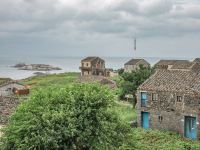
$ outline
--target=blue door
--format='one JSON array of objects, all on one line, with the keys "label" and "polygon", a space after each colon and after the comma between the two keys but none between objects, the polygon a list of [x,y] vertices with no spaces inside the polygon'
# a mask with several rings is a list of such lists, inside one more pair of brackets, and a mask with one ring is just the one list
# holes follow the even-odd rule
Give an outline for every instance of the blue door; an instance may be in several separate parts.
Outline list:
[{"label": "blue door", "polygon": [[185,128],[184,126],[185,130],[184,128],[185,132],[185,137],[191,139],[195,140],[197,135],[196,132],[196,117],[185,116]]},{"label": "blue door", "polygon": [[141,107],[145,107],[146,106],[147,98],[147,92],[141,92]]},{"label": "blue door", "polygon": [[148,129],[149,127],[149,113],[147,112],[142,112],[141,115],[141,120],[142,126],[144,129]]}]

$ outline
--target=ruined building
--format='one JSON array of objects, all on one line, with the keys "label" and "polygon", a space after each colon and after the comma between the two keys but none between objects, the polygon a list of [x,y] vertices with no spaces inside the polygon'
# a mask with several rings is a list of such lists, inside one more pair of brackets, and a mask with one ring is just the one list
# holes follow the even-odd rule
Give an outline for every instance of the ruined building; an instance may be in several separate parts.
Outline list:
[{"label": "ruined building", "polygon": [[89,75],[104,76],[110,76],[110,70],[105,68],[105,61],[102,59],[98,57],[86,57],[85,59],[81,60],[81,67],[80,65],[81,74],[82,76]]}]

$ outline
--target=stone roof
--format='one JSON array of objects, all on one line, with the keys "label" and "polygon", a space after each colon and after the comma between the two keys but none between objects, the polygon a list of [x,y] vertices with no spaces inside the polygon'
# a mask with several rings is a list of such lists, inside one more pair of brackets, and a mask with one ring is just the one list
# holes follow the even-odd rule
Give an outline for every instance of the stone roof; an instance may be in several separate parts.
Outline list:
[{"label": "stone roof", "polygon": [[188,60],[161,60],[155,64],[155,66],[162,65],[174,65],[176,63],[181,63],[188,62]]},{"label": "stone roof", "polygon": [[200,58],[195,58],[193,62],[200,62]]},{"label": "stone roof", "polygon": [[166,70],[162,69],[164,70],[158,70],[148,79],[138,88],[138,90],[153,91],[166,91],[170,92],[171,91],[178,92],[195,93],[195,92],[199,93],[200,91],[200,74],[197,73],[192,71],[171,70]]},{"label": "stone roof", "polygon": [[100,60],[104,61],[104,60],[98,57],[97,57],[91,56],[93,57],[87,57],[82,60],[83,61],[92,62],[92,61],[100,59]]},{"label": "stone roof", "polygon": [[4,87],[9,85],[18,89],[26,89],[26,86],[23,85],[15,81],[12,80],[1,84],[0,83],[0,88]]},{"label": "stone roof", "polygon": [[143,60],[146,61],[143,59],[133,59],[129,60],[129,61],[124,64],[126,65],[136,65],[139,61]]},{"label": "stone roof", "polygon": [[195,63],[188,61],[179,61],[175,62],[171,68],[172,69],[190,69],[193,65]]}]

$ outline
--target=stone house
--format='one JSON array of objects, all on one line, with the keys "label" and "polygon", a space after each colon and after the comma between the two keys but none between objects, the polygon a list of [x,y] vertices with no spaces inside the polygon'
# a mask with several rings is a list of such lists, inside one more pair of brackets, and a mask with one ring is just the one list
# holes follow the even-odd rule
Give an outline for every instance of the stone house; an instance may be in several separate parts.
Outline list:
[{"label": "stone house", "polygon": [[153,129],[167,130],[175,132],[180,134],[184,137],[195,140],[200,138],[200,124],[199,126],[200,118],[200,60],[196,60],[192,62],[188,62],[181,65],[179,61],[178,65],[170,63],[167,64],[171,67],[165,67],[157,69],[155,73],[148,79],[138,88],[137,97],[138,101],[137,105],[138,121],[138,125],[146,129],[150,128]]},{"label": "stone house", "polygon": [[130,60],[124,64],[124,71],[127,72],[131,72],[137,69],[137,67],[138,69],[140,65],[143,65],[145,67],[149,67],[150,65],[146,60],[142,59],[132,59]]},{"label": "stone house", "polygon": [[88,57],[82,60],[81,61],[81,67],[79,67],[81,71],[81,75],[83,76],[88,75],[106,76],[109,76],[110,70],[111,69],[106,69],[105,66],[105,61],[102,59],[98,57]]},{"label": "stone house", "polygon": [[0,85],[0,97],[4,97],[12,95],[12,94],[25,95],[29,94],[29,89],[25,86],[13,81],[11,81],[1,84]]}]

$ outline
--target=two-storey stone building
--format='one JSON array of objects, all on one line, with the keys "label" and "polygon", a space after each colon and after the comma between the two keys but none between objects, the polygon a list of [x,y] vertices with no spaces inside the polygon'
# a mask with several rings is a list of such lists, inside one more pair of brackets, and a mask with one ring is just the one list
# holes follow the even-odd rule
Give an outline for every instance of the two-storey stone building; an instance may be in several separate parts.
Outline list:
[{"label": "two-storey stone building", "polygon": [[176,132],[187,138],[194,139],[200,139],[200,124],[199,126],[200,118],[200,60],[196,58],[193,62],[185,61],[181,65],[180,61],[175,63],[167,63],[171,66],[166,67],[157,68],[155,73],[141,85],[138,89],[137,97],[138,99],[137,107],[138,119],[139,126],[140,126],[146,129],[150,128],[153,129],[167,130]]},{"label": "two-storey stone building", "polygon": [[90,75],[105,76],[109,76],[109,69],[106,69],[105,66],[105,61],[102,59],[98,57],[86,57],[85,59],[81,60],[81,68],[80,66],[81,74],[82,76],[86,75]]}]

